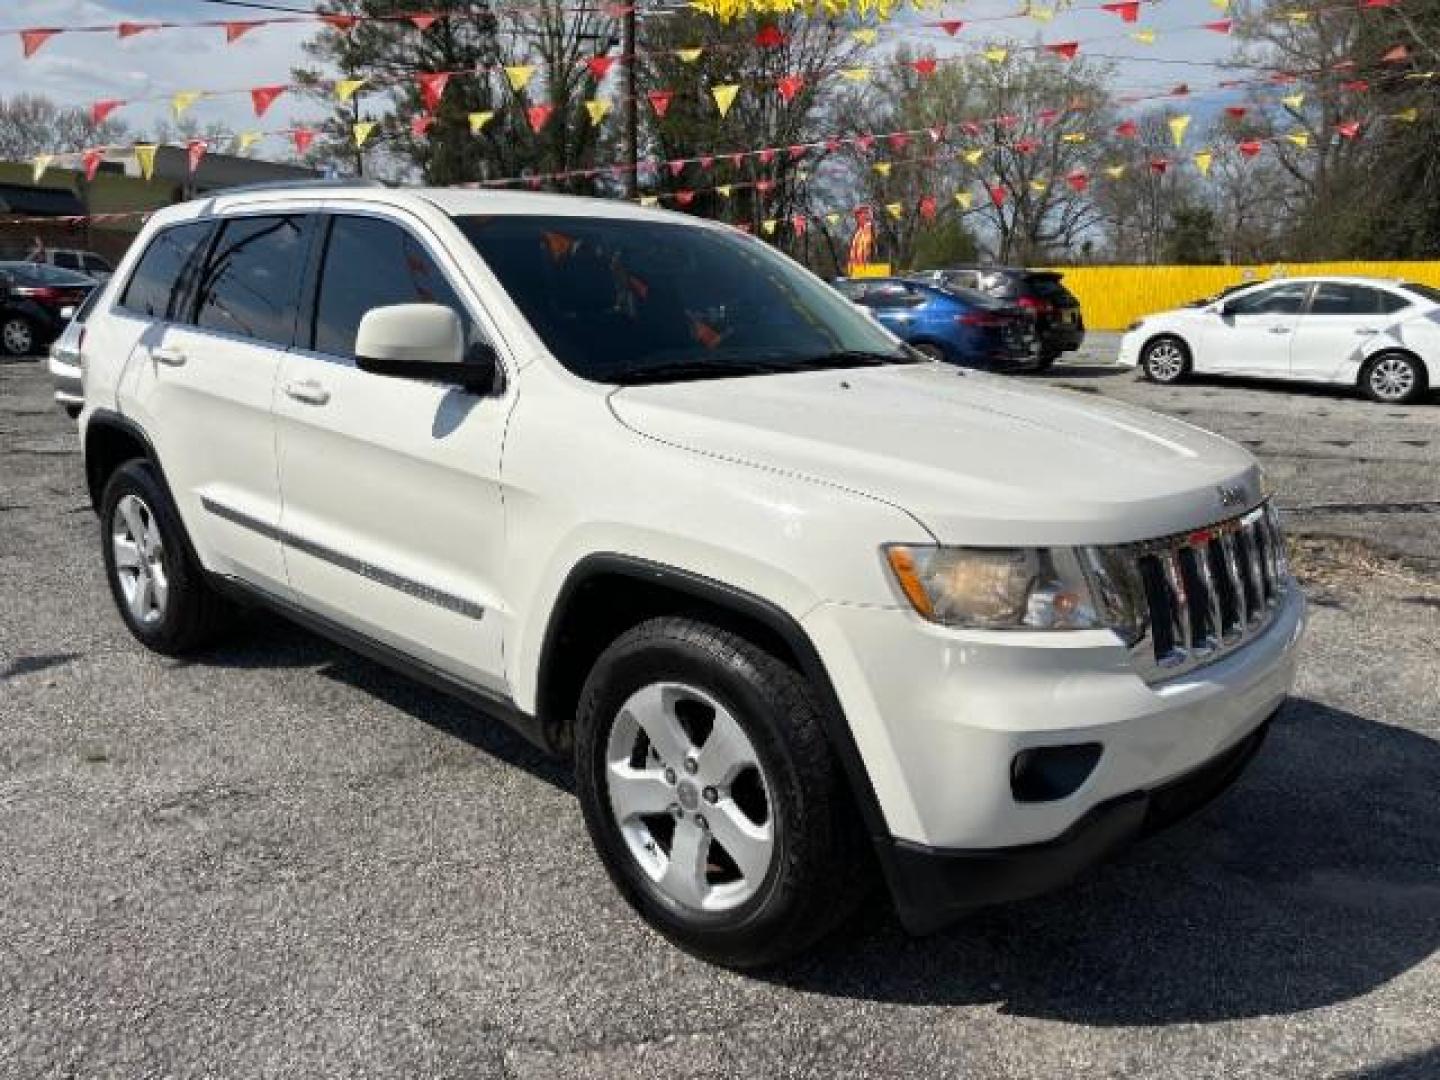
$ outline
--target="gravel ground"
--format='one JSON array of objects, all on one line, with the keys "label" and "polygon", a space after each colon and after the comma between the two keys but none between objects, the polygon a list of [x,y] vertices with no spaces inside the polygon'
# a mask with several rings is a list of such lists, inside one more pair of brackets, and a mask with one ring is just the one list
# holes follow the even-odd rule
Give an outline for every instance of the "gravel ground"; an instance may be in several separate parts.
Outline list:
[{"label": "gravel ground", "polygon": [[107,595],[71,424],[51,407],[39,364],[0,364],[0,1068],[4,1076],[352,1076],[677,1077],[863,1076],[1440,1077],[1440,579],[1431,572],[1440,557],[1440,405],[1387,409],[1332,394],[1210,384],[1162,391],[1098,366],[1114,344],[1100,339],[1080,364],[1061,366],[1048,381],[1146,403],[1247,441],[1262,456],[1303,537],[1298,553],[1316,608],[1297,695],[1243,782],[1199,819],[1135,848],[1058,895],[981,914],[937,937],[909,940],[879,903],[811,958],[757,978],[718,971],[670,949],[622,906],[590,852],[566,775],[494,723],[277,620],[255,616],[233,643],[185,664],[145,654],[124,631]]}]

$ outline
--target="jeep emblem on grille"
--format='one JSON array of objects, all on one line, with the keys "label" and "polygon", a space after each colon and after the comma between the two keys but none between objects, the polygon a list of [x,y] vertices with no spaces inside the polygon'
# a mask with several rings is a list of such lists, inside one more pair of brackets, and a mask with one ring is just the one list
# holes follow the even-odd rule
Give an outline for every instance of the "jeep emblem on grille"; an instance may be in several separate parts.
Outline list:
[{"label": "jeep emblem on grille", "polygon": [[1234,486],[1221,484],[1217,486],[1217,493],[1222,507],[1231,507],[1240,505],[1246,501],[1246,493],[1244,487],[1238,485]]}]

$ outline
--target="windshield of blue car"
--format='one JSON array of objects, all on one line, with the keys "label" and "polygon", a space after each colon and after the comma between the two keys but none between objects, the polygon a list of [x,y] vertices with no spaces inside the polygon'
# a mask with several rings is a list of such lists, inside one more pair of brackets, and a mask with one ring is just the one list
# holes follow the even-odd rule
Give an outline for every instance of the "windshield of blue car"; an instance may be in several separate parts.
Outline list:
[{"label": "windshield of blue car", "polygon": [[14,284],[24,286],[91,286],[95,284],[95,280],[84,275],[45,264],[18,262],[0,264],[0,275]]},{"label": "windshield of blue car", "polygon": [[615,218],[503,215],[458,217],[456,222],[551,353],[572,373],[595,382],[625,384],[770,374],[915,361],[915,357],[836,291],[763,242],[736,230],[666,221]]}]

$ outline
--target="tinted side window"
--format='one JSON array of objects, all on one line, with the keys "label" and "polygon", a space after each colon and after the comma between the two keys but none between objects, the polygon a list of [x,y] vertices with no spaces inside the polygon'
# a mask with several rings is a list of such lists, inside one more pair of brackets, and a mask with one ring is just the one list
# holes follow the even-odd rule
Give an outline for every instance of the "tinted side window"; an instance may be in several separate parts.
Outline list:
[{"label": "tinted side window", "polygon": [[1320,315],[1370,315],[1398,309],[1387,307],[1386,302],[1392,298],[1380,290],[1356,285],[1333,283],[1322,283],[1317,288],[1311,303],[1310,313]]},{"label": "tinted side window", "polygon": [[311,348],[327,355],[352,357],[359,324],[365,313],[375,307],[411,303],[437,303],[451,308],[460,316],[469,343],[476,341],[476,332],[464,306],[426,250],[409,232],[391,222],[369,217],[337,216],[333,220],[318,283]]},{"label": "tinted side window", "polygon": [[304,255],[304,217],[299,215],[232,218],[224,223],[197,285],[196,326],[221,331],[286,346],[291,342],[300,268]]},{"label": "tinted side window", "polygon": [[1285,314],[1298,313],[1303,307],[1310,288],[1309,283],[1295,283],[1267,287],[1230,301],[1229,306],[1231,313],[1248,315],[1265,314]]},{"label": "tinted side window", "polygon": [[66,269],[79,271],[81,267],[79,256],[73,252],[53,252],[52,261],[54,265]]},{"label": "tinted side window", "polygon": [[194,222],[163,230],[154,237],[141,257],[126,286],[120,301],[121,307],[135,314],[158,319],[170,319],[177,314],[175,303],[184,295],[188,281],[194,274],[212,227],[209,222]]},{"label": "tinted side window", "polygon": [[98,256],[92,255],[86,255],[83,260],[84,264],[84,272],[93,275],[99,273],[113,273],[113,267],[103,259]]}]

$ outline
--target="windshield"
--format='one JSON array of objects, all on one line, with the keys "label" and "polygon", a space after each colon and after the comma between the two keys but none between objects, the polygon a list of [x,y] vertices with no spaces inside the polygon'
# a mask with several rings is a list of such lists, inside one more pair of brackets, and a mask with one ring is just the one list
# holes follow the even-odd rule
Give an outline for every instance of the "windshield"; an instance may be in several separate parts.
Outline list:
[{"label": "windshield", "polygon": [[647,220],[517,215],[459,217],[456,221],[550,351],[570,372],[593,381],[620,384],[781,373],[868,364],[913,362],[913,356],[835,291],[762,242],[731,230]]},{"label": "windshield", "polygon": [[25,263],[11,263],[0,266],[0,273],[16,284],[27,285],[86,286],[95,284],[92,278],[77,273],[45,264]]}]

